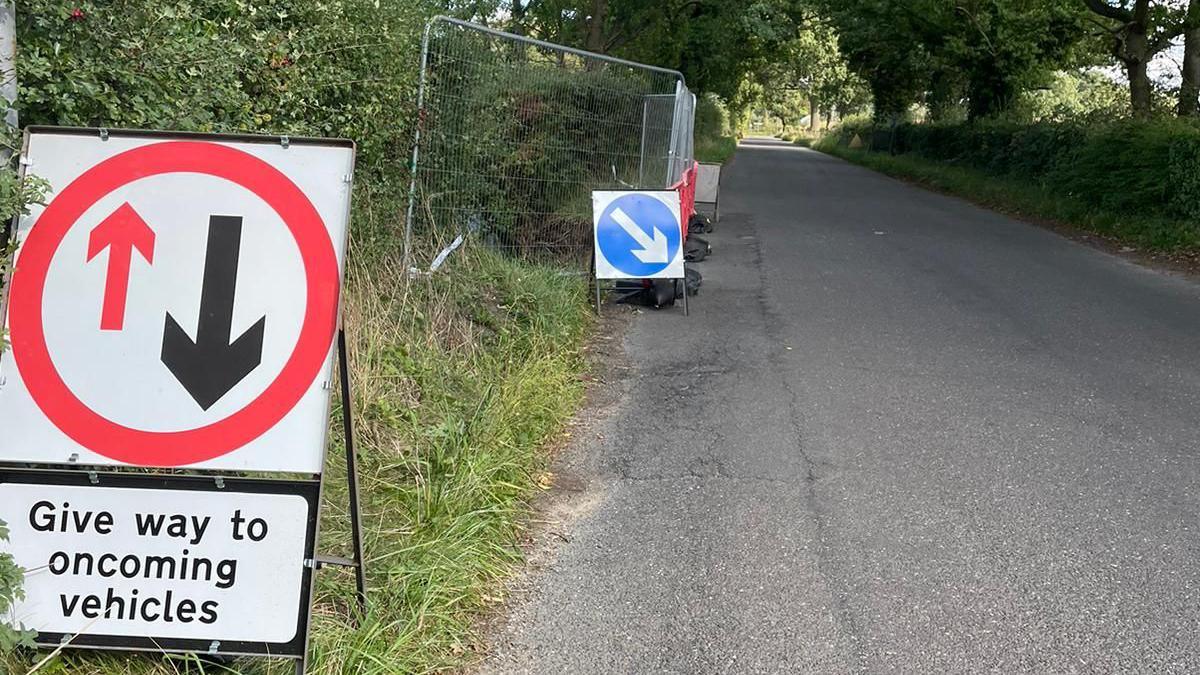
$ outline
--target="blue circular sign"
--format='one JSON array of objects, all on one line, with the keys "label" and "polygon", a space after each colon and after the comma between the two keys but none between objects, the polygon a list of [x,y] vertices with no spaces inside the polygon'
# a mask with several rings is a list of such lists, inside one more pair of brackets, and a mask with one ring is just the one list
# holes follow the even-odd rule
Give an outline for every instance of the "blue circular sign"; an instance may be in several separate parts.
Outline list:
[{"label": "blue circular sign", "polygon": [[681,246],[680,227],[677,217],[667,205],[652,195],[633,193],[616,198],[605,208],[596,224],[596,237],[598,246],[605,259],[616,269],[635,278],[651,277],[665,270],[678,255]]}]

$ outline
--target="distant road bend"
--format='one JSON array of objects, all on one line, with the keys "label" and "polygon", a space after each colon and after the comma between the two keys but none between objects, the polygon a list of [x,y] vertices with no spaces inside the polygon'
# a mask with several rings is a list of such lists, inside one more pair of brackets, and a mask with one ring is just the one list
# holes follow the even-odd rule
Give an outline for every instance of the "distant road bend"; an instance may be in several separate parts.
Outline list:
[{"label": "distant road bend", "polygon": [[716,254],[701,266],[706,282],[688,317],[670,311],[640,316],[625,339],[631,367],[622,403],[584,447],[567,454],[562,472],[576,473],[603,493],[593,509],[572,525],[552,564],[531,573],[532,592],[495,637],[488,671],[533,673],[1200,672],[1200,285],[1143,268],[1049,232],[782,142],[753,138],[743,143],[722,184],[723,221],[712,238]]}]

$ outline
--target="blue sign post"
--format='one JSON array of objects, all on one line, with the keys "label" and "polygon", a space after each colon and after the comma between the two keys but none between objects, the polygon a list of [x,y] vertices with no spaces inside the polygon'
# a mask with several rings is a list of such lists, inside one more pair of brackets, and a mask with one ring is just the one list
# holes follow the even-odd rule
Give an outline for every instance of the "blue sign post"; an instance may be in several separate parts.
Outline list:
[{"label": "blue sign post", "polygon": [[595,191],[593,195],[596,265],[596,279],[678,279],[684,277],[682,237],[679,195],[674,191]]}]

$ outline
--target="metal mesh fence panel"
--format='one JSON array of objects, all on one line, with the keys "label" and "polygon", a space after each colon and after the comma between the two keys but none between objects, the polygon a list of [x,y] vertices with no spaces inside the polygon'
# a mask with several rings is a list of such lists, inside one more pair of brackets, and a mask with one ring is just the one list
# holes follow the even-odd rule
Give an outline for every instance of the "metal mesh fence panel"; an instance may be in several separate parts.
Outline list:
[{"label": "metal mesh fence panel", "polygon": [[586,271],[592,249],[591,190],[637,187],[665,188],[678,179],[679,151],[691,152],[691,114],[682,126],[680,101],[693,99],[677,72],[591,54],[440,17],[429,24],[422,59],[422,83],[418,137],[413,156],[413,185],[406,227],[406,261],[420,268],[447,243],[460,235],[473,235],[478,242],[507,254],[576,271]]},{"label": "metal mesh fence panel", "polygon": [[644,139],[642,145],[643,152],[640,161],[639,183],[643,186],[664,187],[674,182],[674,167],[671,161],[672,141],[672,134],[677,96],[672,94],[653,94],[645,96],[644,109]]},{"label": "metal mesh fence panel", "polygon": [[681,180],[685,172],[692,168],[694,160],[694,117],[696,102],[696,96],[684,88],[676,95],[675,112],[672,124],[671,148],[669,154],[671,166],[671,180],[672,184]]}]

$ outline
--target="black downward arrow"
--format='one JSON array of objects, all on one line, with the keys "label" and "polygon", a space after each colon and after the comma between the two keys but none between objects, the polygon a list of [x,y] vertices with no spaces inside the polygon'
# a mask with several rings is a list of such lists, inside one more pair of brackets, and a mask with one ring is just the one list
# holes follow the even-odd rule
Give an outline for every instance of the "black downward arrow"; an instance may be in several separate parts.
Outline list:
[{"label": "black downward arrow", "polygon": [[263,350],[265,315],[231,344],[231,334],[242,225],[242,217],[213,215],[210,219],[199,318],[194,342],[168,312],[165,320],[161,360],[201,407],[206,411],[226,394],[260,364]]}]

